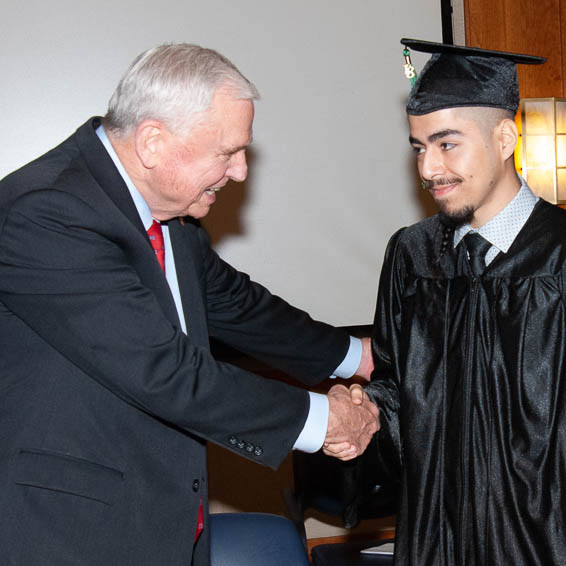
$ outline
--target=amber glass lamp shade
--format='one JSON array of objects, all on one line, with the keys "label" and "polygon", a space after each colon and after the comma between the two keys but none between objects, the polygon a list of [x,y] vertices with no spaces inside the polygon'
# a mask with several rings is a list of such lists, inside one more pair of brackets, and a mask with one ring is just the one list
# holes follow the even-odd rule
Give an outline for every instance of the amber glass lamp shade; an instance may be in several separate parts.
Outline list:
[{"label": "amber glass lamp shade", "polygon": [[558,204],[566,204],[566,99],[560,98],[533,98],[521,100],[521,119],[520,124],[521,138],[516,157],[516,163],[526,181],[535,194],[550,202]]}]

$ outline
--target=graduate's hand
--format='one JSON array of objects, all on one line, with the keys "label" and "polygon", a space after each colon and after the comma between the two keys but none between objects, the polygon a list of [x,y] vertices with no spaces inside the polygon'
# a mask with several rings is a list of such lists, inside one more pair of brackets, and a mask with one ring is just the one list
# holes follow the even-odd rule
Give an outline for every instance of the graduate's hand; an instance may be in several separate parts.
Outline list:
[{"label": "graduate's hand", "polygon": [[364,391],[360,384],[352,384],[349,389],[351,400],[353,404],[357,405],[361,405],[364,399],[366,400],[370,400],[369,396]]},{"label": "graduate's hand", "polygon": [[369,337],[361,338],[362,346],[362,355],[360,363],[355,375],[363,378],[367,381],[369,381],[372,372],[374,368],[374,365],[371,347],[371,340]]},{"label": "graduate's hand", "polygon": [[379,412],[376,405],[371,402],[360,386],[355,384],[348,390],[344,385],[335,385],[328,391],[329,409],[329,416],[327,433],[323,446],[324,453],[344,461],[350,460],[362,454],[373,436],[379,429]]}]

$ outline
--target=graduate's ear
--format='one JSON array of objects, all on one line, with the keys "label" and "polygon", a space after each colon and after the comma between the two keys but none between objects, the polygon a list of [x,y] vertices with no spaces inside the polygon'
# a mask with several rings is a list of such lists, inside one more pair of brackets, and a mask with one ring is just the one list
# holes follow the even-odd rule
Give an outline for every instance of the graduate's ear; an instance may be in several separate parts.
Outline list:
[{"label": "graduate's ear", "polygon": [[506,118],[500,122],[495,131],[496,138],[502,157],[503,161],[505,161],[510,157],[512,157],[519,139],[517,126],[513,120]]},{"label": "graduate's ear", "polygon": [[144,120],[137,127],[135,133],[135,149],[139,160],[146,169],[152,169],[160,163],[165,150],[165,146],[169,133],[164,124],[156,120]]}]

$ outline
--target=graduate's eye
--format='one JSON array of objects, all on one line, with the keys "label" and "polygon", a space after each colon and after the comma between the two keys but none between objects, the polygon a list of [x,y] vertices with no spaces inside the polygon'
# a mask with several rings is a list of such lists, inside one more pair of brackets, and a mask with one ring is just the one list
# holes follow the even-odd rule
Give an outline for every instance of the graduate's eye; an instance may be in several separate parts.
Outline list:
[{"label": "graduate's eye", "polygon": [[454,143],[446,142],[442,142],[440,145],[441,149],[445,151],[447,151],[454,148],[457,145]]},{"label": "graduate's eye", "polygon": [[424,153],[424,147],[420,146],[412,146],[412,151],[417,155]]}]

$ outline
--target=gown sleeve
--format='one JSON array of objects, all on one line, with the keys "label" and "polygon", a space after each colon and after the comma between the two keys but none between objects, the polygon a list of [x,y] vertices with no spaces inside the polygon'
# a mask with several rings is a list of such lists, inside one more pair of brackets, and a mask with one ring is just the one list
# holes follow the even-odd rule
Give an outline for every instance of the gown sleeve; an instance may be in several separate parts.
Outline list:
[{"label": "gown sleeve", "polygon": [[399,253],[399,244],[404,229],[400,229],[391,239],[388,245],[380,277],[376,310],[372,334],[372,349],[375,367],[366,390],[370,398],[379,406],[381,427],[372,446],[376,446],[378,467],[378,474],[390,480],[399,481],[402,464],[402,456],[399,417],[399,345],[401,338],[402,297],[405,271]]}]

